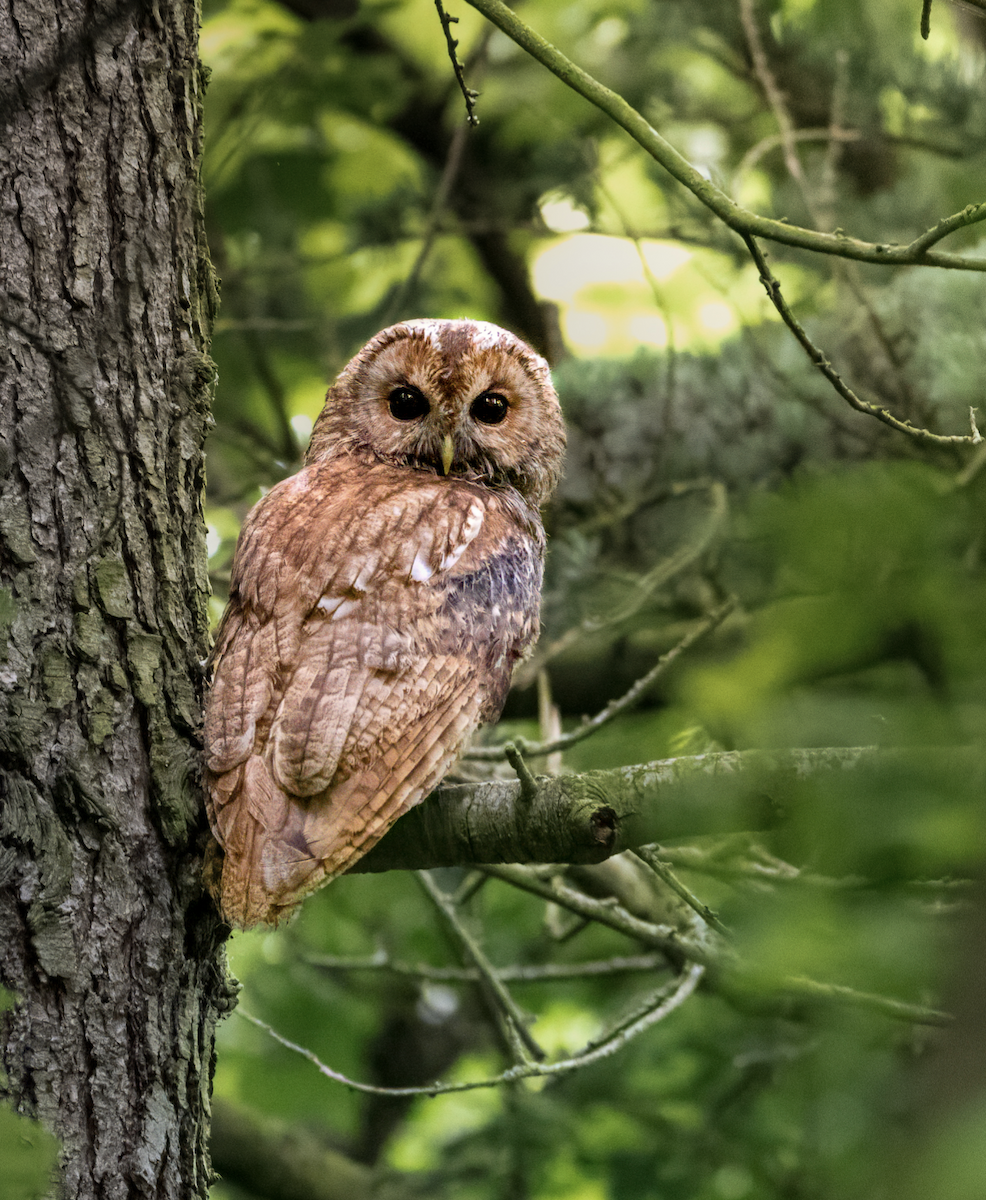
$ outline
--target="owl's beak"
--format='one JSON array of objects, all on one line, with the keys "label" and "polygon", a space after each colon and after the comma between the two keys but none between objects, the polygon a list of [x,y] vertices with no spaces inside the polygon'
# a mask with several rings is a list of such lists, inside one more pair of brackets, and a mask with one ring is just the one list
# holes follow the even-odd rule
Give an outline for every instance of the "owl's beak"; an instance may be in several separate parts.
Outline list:
[{"label": "owl's beak", "polygon": [[449,433],[443,436],[441,443],[441,459],[443,471],[442,473],[447,476],[452,465],[454,454],[454,448],[452,436]]}]

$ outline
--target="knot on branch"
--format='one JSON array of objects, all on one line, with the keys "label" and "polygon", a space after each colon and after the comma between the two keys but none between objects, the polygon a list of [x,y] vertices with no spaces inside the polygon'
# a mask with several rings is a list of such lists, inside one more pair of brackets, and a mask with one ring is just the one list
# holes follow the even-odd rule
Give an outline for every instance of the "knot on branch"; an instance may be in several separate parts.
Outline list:
[{"label": "knot on branch", "polygon": [[615,842],[616,837],[618,820],[616,812],[609,806],[603,806],[590,814],[590,827],[593,839],[602,846],[608,849],[612,847]]}]

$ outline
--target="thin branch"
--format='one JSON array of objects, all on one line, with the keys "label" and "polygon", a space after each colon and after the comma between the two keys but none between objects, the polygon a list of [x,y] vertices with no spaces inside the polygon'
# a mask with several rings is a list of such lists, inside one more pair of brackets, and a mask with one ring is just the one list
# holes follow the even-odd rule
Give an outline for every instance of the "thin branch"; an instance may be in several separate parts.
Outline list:
[{"label": "thin branch", "polygon": [[[538,716],[540,739],[541,744],[549,744],[562,736],[563,732],[560,710],[552,698],[550,677],[547,671],[542,669],[537,676]],[[560,751],[555,751],[546,755],[544,765],[545,773],[549,775],[559,775],[562,769],[562,755]]]},{"label": "thin branch", "polygon": [[605,612],[588,616],[537,652],[515,675],[514,684],[524,687],[545,664],[587,635],[598,633],[617,626],[633,617],[654,593],[689,567],[706,551],[723,525],[728,514],[728,494],[721,481],[713,480],[706,483],[710,498],[705,522],[697,536],[660,561],[646,573],[634,581],[635,585],[625,602]]},{"label": "thin branch", "polygon": [[[758,889],[782,887],[800,887],[831,891],[860,891],[887,886],[885,881],[878,883],[865,877],[852,875],[837,877],[823,875],[797,867],[767,852],[747,835],[733,835],[713,845],[682,845],[661,847],[661,859],[670,865],[712,877],[736,886],[749,885]],[[959,903],[972,884],[967,878],[905,880],[899,886],[902,891],[932,897],[940,912],[942,905]]]},{"label": "thin branch", "polygon": [[752,0],[739,0],[740,18],[756,77],[760,83],[779,128],[785,163],[788,172],[804,193],[805,181],[800,160],[797,153],[794,127],[784,99],[769,65],[760,35]]},{"label": "thin branch", "polygon": [[461,948],[463,953],[472,963],[480,978],[480,983],[489,998],[493,1010],[503,1018],[509,1040],[519,1052],[519,1061],[529,1062],[529,1055],[540,1061],[546,1057],[546,1052],[540,1047],[527,1028],[527,1019],[518,1007],[495,970],[475,940],[464,927],[449,896],[437,886],[427,871],[418,871],[417,878]]},{"label": "thin branch", "polygon": [[[495,968],[495,975],[505,983],[539,983],[603,977],[627,973],[655,972],[668,966],[666,956],[658,952],[568,964],[550,963]],[[475,983],[481,978],[476,967],[439,967],[423,963],[413,963],[392,959],[382,952],[368,957],[350,958],[327,955],[308,955],[304,960],[307,964],[321,970],[349,972],[384,972],[434,983]]]},{"label": "thin branch", "polygon": [[604,507],[570,527],[585,537],[600,532],[620,523],[650,507],[700,491],[708,491],[713,482],[705,476],[694,479],[674,481],[670,483],[665,480],[650,485],[612,501],[610,507]]},{"label": "thin branch", "polygon": [[[668,939],[660,928],[639,920],[617,905],[593,899],[563,884],[556,877],[549,880],[538,879],[530,868],[486,868],[492,876],[544,897],[648,944],[662,942],[680,956],[708,967],[717,967],[714,985],[728,995],[736,984],[743,986],[748,970],[719,938],[701,943],[678,936]],[[893,1019],[926,1025],[948,1025],[953,1019],[950,1014],[929,1007],[914,1005],[878,994],[864,992],[842,985],[820,982],[805,976],[786,976],[778,979],[773,989],[774,995],[766,997],[771,1002],[831,1001],[876,1011]],[[754,967],[750,973],[762,986],[762,980]]]},{"label": "thin branch", "polygon": [[[685,652],[719,625],[734,610],[736,603],[735,597],[731,597],[695,627],[675,646],[660,657],[654,667],[636,681],[624,695],[608,704],[591,718],[586,718],[578,728],[547,742],[532,743],[517,737],[509,744],[526,757],[538,757],[567,749],[595,733],[636,703],[662,674]],[[463,756],[470,760],[494,761],[509,757],[508,746],[475,747]]]},{"label": "thin branch", "polygon": [[970,409],[970,418],[974,432],[974,440],[978,434],[977,450],[955,480],[955,488],[960,489],[966,487],[976,478],[986,464],[986,445],[975,424],[975,409]]},{"label": "thin branch", "polygon": [[[752,146],[744,155],[733,174],[730,186],[734,197],[739,190],[743,176],[751,170],[765,154],[778,147],[783,147],[784,140],[781,134],[772,134],[763,138]],[[791,136],[795,142],[824,142],[839,145],[861,140],[863,136],[862,131],[855,129],[834,129],[830,126],[817,128],[802,128],[793,130]]]},{"label": "thin branch", "polygon": [[914,1024],[934,1026],[949,1026],[955,1021],[952,1014],[933,1008],[912,1004],[874,993],[863,992],[846,986],[818,981],[802,976],[791,976],[782,981],[783,990],[799,1001],[825,1001],[843,1003],[856,1007],[874,1011],[892,1019]]},{"label": "thin branch", "polygon": [[458,41],[452,37],[451,25],[459,21],[459,17],[453,17],[447,14],[440,0],[435,0],[436,7],[446,40],[448,52],[457,82],[464,98],[466,106],[466,117],[469,126],[473,127],[478,126],[479,120],[475,113],[475,102],[478,97],[479,93],[466,85],[463,69],[457,55]]},{"label": "thin branch", "polygon": [[933,227],[915,239],[907,248],[916,255],[917,260],[930,261],[930,257],[925,253],[929,248],[953,232],[986,219],[986,204],[970,204],[959,212],[941,220]]},{"label": "thin branch", "polygon": [[441,177],[433,199],[421,245],[411,270],[389,305],[386,324],[391,324],[400,318],[402,312],[415,290],[426,262],[430,255],[441,226],[448,200],[461,168],[469,127],[469,123],[460,123],[456,128],[452,137]]},{"label": "thin branch", "polygon": [[533,801],[537,794],[537,785],[536,780],[524,760],[524,752],[513,742],[508,742],[500,749],[517,776],[521,789],[521,796],[523,800]]},{"label": "thin branch", "polygon": [[[679,1008],[695,991],[704,974],[702,965],[694,962],[680,977],[672,989],[662,988],[626,1022],[622,1022],[601,1039],[590,1043],[582,1053],[553,1063],[522,1062],[496,1076],[453,1083],[438,1082],[420,1087],[389,1088],[355,1081],[327,1066],[311,1051],[287,1039],[267,1023],[238,1007],[235,1011],[238,1016],[264,1031],[278,1043],[308,1060],[326,1077],[352,1090],[365,1094],[392,1096],[433,1096],[496,1086],[526,1078],[541,1078],[562,1076],[614,1054],[635,1038]],[[791,998],[798,1000],[839,1002],[869,1009],[896,1020],[929,1025],[949,1025],[952,1021],[950,1014],[837,985],[823,984],[805,977],[792,977],[784,982]]]},{"label": "thin branch", "polygon": [[920,29],[921,35],[924,40],[928,39],[930,35],[930,25],[932,5],[933,0],[923,0],[920,24]]},{"label": "thin branch", "polygon": [[837,171],[846,139],[842,137],[845,114],[848,85],[848,54],[841,46],[834,55],[835,66],[828,125],[830,135],[825,147],[819,177],[819,185],[813,200],[816,227],[820,229],[833,229],[837,224],[836,218],[838,195]]},{"label": "thin branch", "polygon": [[[654,1022],[648,1019],[657,1009],[662,1009],[666,998],[678,996],[682,988],[682,980],[688,980],[690,972],[686,972],[674,981],[661,987],[637,1004],[618,1021],[598,1037],[589,1041],[582,1051],[580,1057],[588,1053],[597,1051],[616,1041],[622,1045],[626,1042],[628,1032],[646,1021],[645,1028]],[[699,979],[704,969],[700,966],[692,966],[691,971],[697,970]],[[662,1015],[667,1015],[665,1010]]]},{"label": "thin branch", "polygon": [[562,1076],[612,1055],[632,1040],[679,1008],[694,992],[704,973],[700,965],[694,964],[681,975],[672,989],[663,988],[656,993],[653,1004],[628,1026],[620,1028],[578,1055],[551,1063],[522,1062],[496,1076],[454,1083],[437,1082],[422,1087],[390,1088],[372,1085],[352,1080],[324,1064],[313,1052],[285,1038],[268,1024],[238,1007],[235,1011],[239,1016],[261,1029],[283,1046],[307,1059],[326,1077],[351,1089],[366,1094],[393,1096],[432,1096],[496,1086],[527,1078],[542,1078]]},{"label": "thin branch", "polygon": [[[761,237],[821,253],[884,265],[911,265],[917,263],[938,267],[986,272],[986,259],[924,250],[919,242],[905,245],[866,242],[838,233],[828,234],[791,225],[752,213],[738,204],[706,178],[669,143],[625,99],[599,83],[518,18],[501,0],[468,0],[476,9],[559,79],[611,118],[663,167],[729,227],[742,236]],[[986,219],[986,202],[970,206],[952,219],[957,229]]]},{"label": "thin branch", "polygon": [[720,964],[726,951],[694,939],[682,937],[678,929],[670,925],[659,925],[631,914],[611,897],[599,900],[565,883],[556,871],[547,877],[534,868],[517,865],[499,865],[482,868],[492,877],[513,885],[569,910],[577,915],[593,920],[644,944],[664,951],[674,959],[684,958],[707,966]]},{"label": "thin branch", "polygon": [[896,417],[885,409],[861,399],[845,382],[822,351],[813,343],[783,298],[779,282],[769,269],[764,254],[753,236],[744,234],[744,239],[759,270],[761,280],[769,298],[784,322],[794,335],[812,362],[840,396],[855,410],[873,417],[892,428],[927,444],[955,446],[976,444],[974,435],[939,435],[918,427]]},{"label": "thin branch", "polygon": [[715,912],[697,898],[677,877],[672,871],[668,862],[663,859],[661,847],[655,846],[640,847],[637,854],[672,891],[677,895],[707,924],[721,934],[725,935],[728,931]]},{"label": "thin branch", "polygon": [[836,891],[852,891],[871,886],[870,881],[858,876],[830,877],[806,871],[768,853],[751,841],[747,835],[732,835],[723,841],[710,845],[696,846],[682,845],[660,848],[661,859],[668,864],[735,884],[747,883],[760,887],[764,885],[798,885]]}]

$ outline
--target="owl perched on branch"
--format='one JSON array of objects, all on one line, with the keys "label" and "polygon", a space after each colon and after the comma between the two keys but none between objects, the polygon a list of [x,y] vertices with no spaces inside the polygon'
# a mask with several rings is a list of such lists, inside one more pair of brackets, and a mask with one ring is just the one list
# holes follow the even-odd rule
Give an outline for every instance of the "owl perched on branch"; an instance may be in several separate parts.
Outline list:
[{"label": "owl perched on branch", "polygon": [[538,632],[544,537],[539,511],[558,481],[566,439],[546,362],[512,334],[483,322],[416,320],[381,331],[353,358],[330,389],[300,473],[273,488],[248,515],[237,544],[229,599],[211,658],[212,682],[205,715],[205,758],[210,822],[223,855],[216,855],[206,875],[226,920],[239,927],[276,922],[316,888],[344,871],[373,846],[399,816],[431,791],[458,757],[476,726],[498,718],[515,664],[528,654]]}]

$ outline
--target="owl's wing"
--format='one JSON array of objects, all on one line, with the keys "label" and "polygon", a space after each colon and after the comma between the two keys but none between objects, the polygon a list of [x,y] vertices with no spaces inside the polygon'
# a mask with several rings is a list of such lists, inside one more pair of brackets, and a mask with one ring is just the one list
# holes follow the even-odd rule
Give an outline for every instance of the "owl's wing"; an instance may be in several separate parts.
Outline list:
[{"label": "owl's wing", "polygon": [[541,552],[541,537],[492,493],[391,469],[361,470],[357,480],[324,465],[310,469],[309,486],[275,489],[245,530],[234,573],[233,599],[218,636],[206,730],[213,827],[225,851],[221,906],[237,925],[275,919],[326,879],[344,870],[372,846],[400,814],[427,794],[447,771],[478,723],[499,713],[513,666],[536,634]]}]

